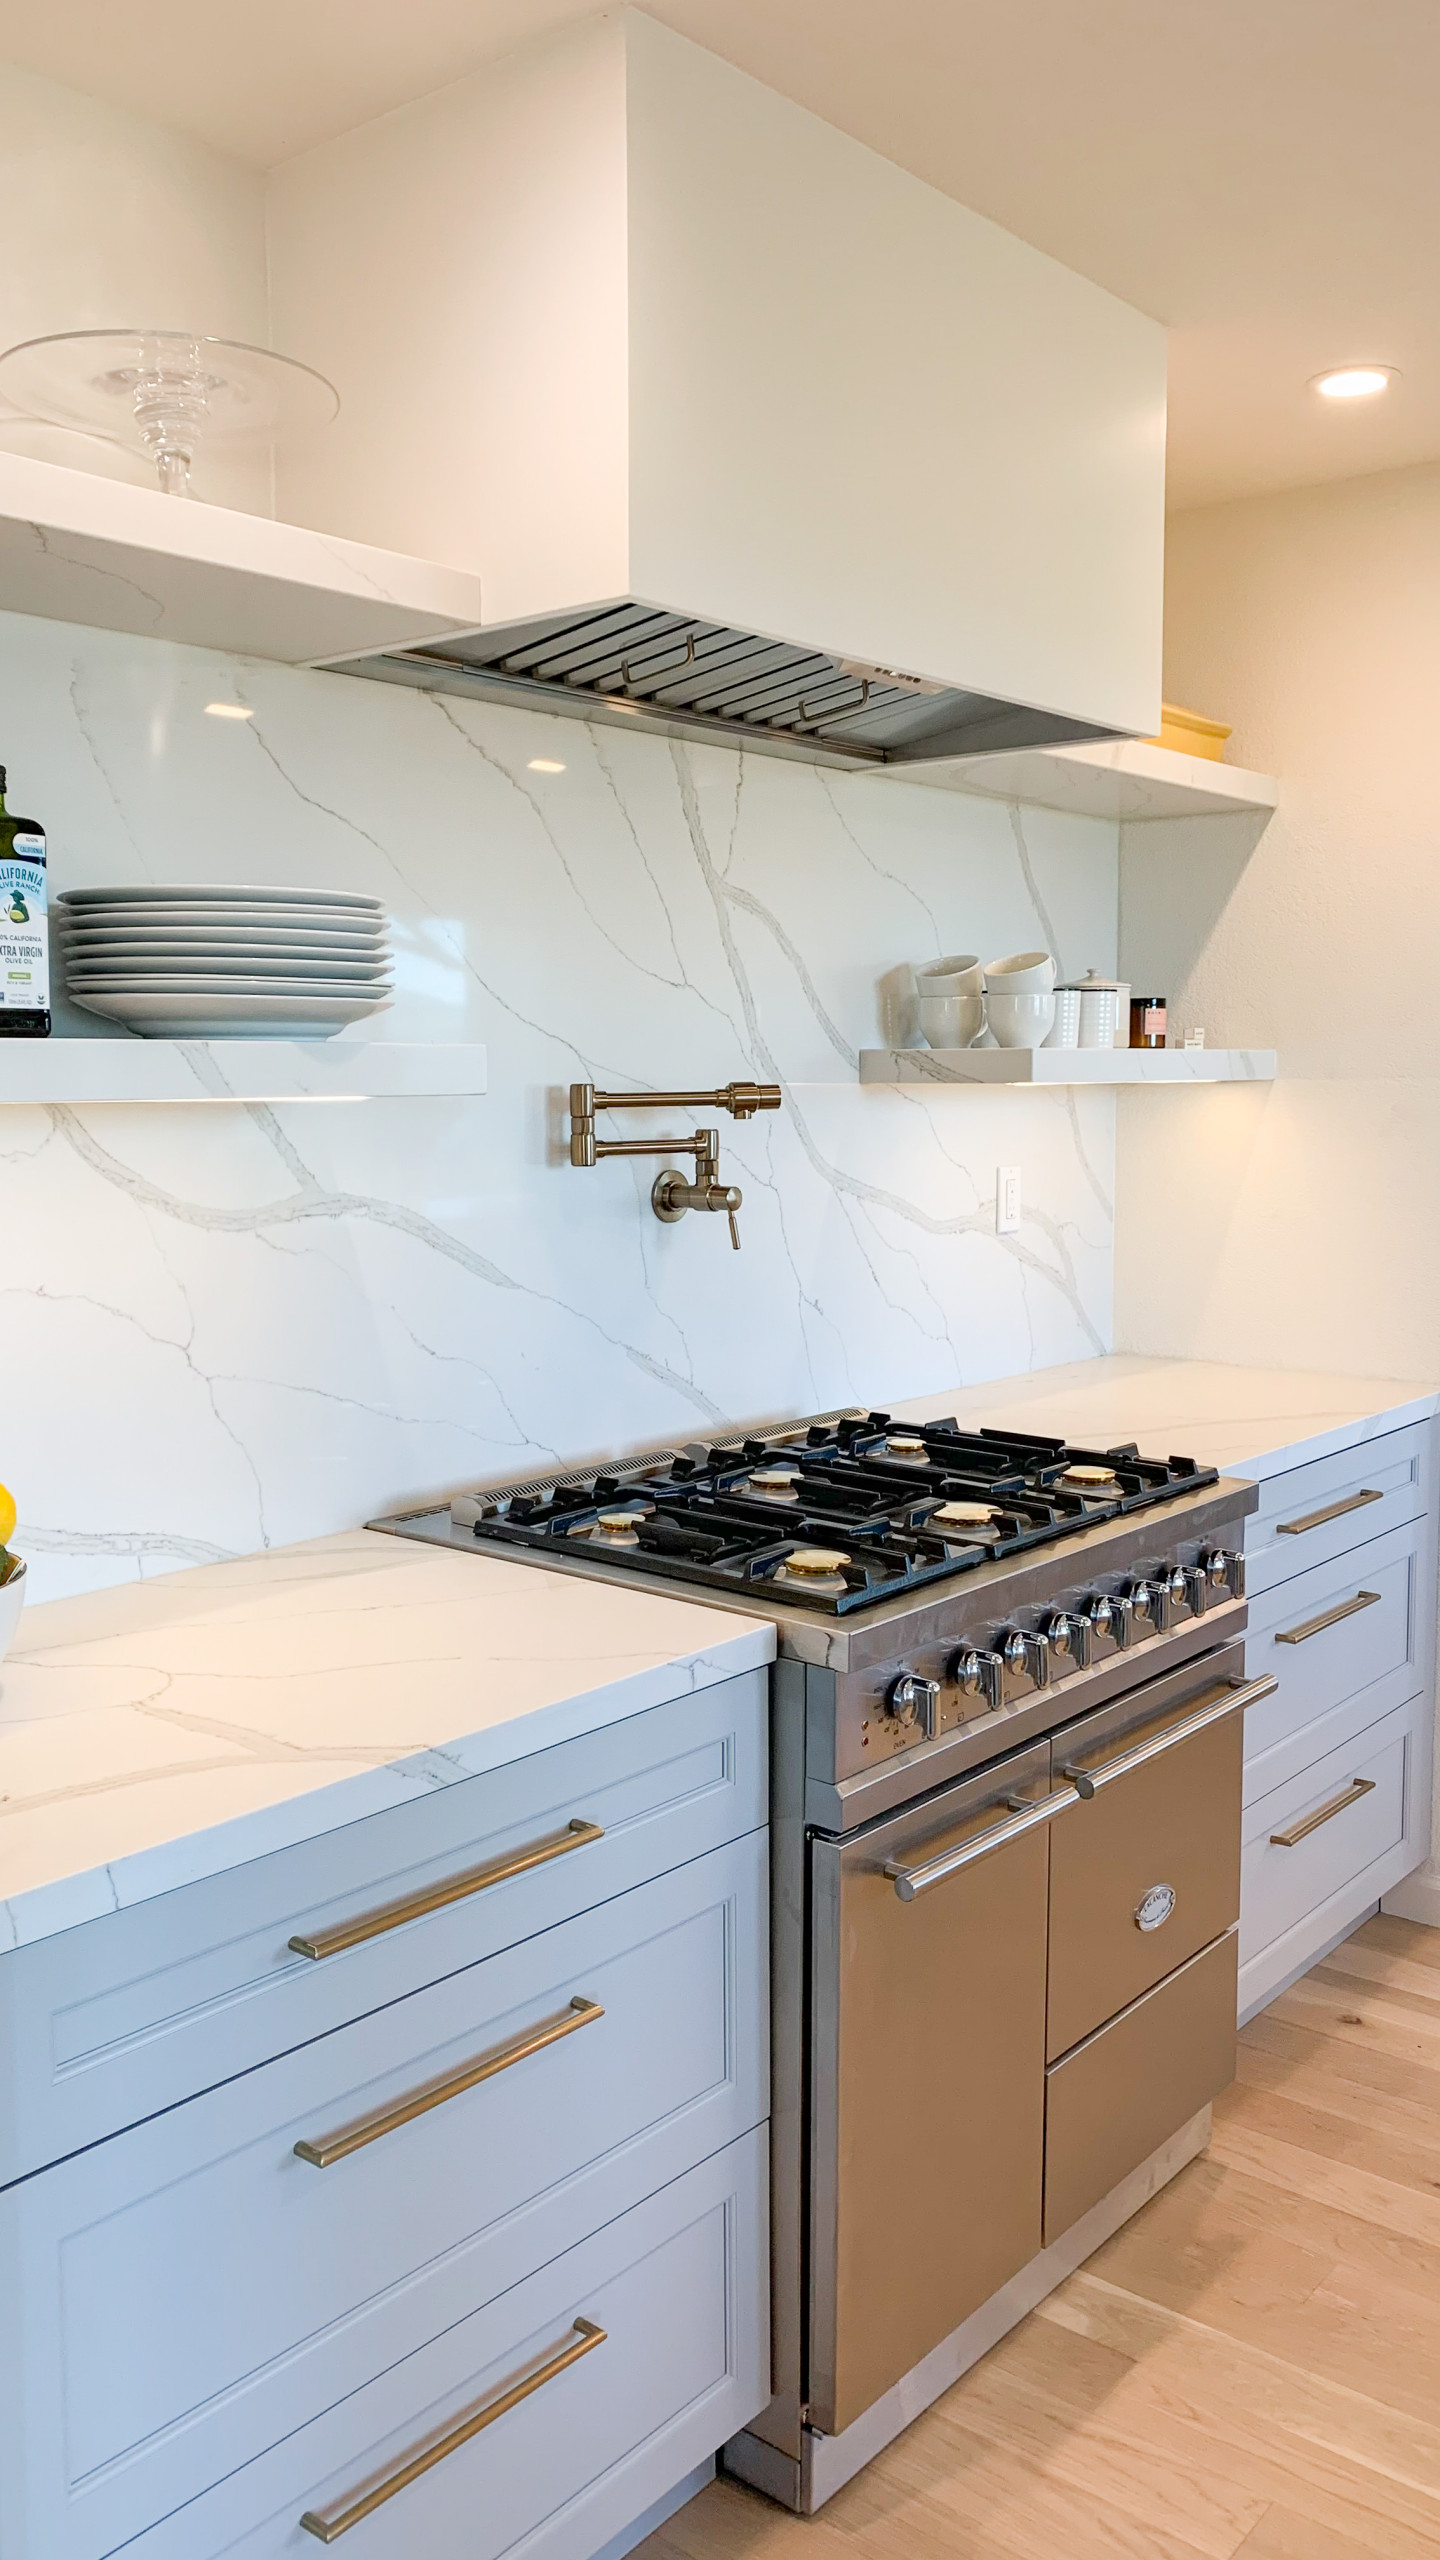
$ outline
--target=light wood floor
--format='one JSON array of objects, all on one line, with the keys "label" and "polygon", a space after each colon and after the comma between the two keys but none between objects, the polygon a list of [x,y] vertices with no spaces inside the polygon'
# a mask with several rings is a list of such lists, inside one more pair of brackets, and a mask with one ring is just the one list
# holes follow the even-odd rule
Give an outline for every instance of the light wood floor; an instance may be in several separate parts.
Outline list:
[{"label": "light wood floor", "polygon": [[1243,2031],[1238,2082],[1216,2108],[1214,2145],[813,2520],[797,2520],[732,2482],[716,2482],[640,2548],[645,2560],[1166,2560],[1366,2560],[1440,2560],[1440,1932],[1384,1917],[1372,1921]]}]

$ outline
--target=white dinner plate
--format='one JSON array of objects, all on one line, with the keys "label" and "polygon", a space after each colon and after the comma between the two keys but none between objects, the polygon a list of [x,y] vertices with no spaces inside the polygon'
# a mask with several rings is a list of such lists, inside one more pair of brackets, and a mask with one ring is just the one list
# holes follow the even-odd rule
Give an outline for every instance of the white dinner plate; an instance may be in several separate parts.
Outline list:
[{"label": "white dinner plate", "polygon": [[57,902],[68,910],[106,908],[165,903],[283,906],[306,905],[384,915],[383,902],[366,896],[309,887],[256,883],[201,884],[187,883],[163,883],[65,891]]},{"label": "white dinner plate", "polygon": [[57,900],[56,919],[65,933],[82,932],[126,933],[156,929],[211,930],[218,926],[247,930],[340,932],[379,938],[388,930],[388,919],[383,913],[373,916],[315,906],[204,905],[180,904],[121,910],[68,910]]},{"label": "white dinner plate", "polygon": [[83,1009],[126,1024],[143,1035],[163,1038],[262,1037],[323,1038],[384,1008],[389,999],[325,998],[298,989],[284,996],[126,992],[86,995]]},{"label": "white dinner plate", "polygon": [[184,977],[189,982],[238,979],[247,984],[259,979],[373,986],[390,983],[387,962],[340,959],[331,954],[317,959],[238,953],[213,956],[203,954],[138,957],[122,963],[112,959],[81,961],[68,954],[65,969],[66,984],[72,987],[84,985],[158,983]]},{"label": "white dinner plate", "polygon": [[122,955],[135,950],[244,949],[283,949],[296,956],[329,952],[364,957],[384,952],[389,946],[382,933],[326,931],[316,927],[293,928],[279,922],[253,925],[188,925],[148,924],[128,930],[91,929],[69,925],[59,938],[68,952]]},{"label": "white dinner plate", "polygon": [[304,977],[297,979],[267,974],[217,974],[186,972],[172,974],[98,975],[86,978],[82,988],[73,981],[67,982],[71,992],[88,997],[93,994],[142,993],[224,994],[231,997],[292,995],[305,1002],[313,995],[366,1001],[370,996],[387,997],[393,990],[392,982],[370,978],[358,983],[341,979]]}]

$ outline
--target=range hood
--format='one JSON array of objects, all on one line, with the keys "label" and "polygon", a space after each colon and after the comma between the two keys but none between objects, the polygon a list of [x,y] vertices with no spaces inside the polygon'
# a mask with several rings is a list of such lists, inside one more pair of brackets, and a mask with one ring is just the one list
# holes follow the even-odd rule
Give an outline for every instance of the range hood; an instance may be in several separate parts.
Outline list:
[{"label": "range hood", "polygon": [[478,573],[484,624],[456,639],[329,664],[373,678],[856,767],[899,766],[1154,732],[1159,717],[1165,350],[1159,326],[635,9],[584,21],[272,173],[267,212],[274,331],[340,385],[342,415],[325,437],[280,457],[277,508],[288,519]]},{"label": "range hood", "polygon": [[329,664],[344,672],[665,734],[711,740],[839,766],[902,764],[1109,738],[1115,731],[708,622],[628,601],[594,611],[553,616],[500,633],[484,631],[431,646]]}]

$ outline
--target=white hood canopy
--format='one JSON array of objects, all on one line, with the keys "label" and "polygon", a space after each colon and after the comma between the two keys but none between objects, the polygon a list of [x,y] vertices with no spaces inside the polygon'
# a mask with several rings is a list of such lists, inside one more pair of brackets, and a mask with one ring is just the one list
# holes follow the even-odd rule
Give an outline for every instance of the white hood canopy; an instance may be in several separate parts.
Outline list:
[{"label": "white hood canopy", "polygon": [[1159,326],[640,12],[626,8],[571,28],[274,172],[269,214],[274,329],[340,386],[341,418],[325,439],[281,462],[278,508],[289,519],[479,572],[484,623],[473,636],[349,664],[359,673],[846,763],[902,763],[1152,732],[1159,720],[1165,354]]}]

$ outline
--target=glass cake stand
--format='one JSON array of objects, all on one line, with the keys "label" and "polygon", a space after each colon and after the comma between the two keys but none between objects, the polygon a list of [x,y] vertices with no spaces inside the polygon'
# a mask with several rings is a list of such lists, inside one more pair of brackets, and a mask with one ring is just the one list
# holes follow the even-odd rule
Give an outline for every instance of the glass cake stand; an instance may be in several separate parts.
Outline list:
[{"label": "glass cake stand", "polygon": [[192,462],[199,445],[276,443],[331,423],[341,405],[335,387],[311,367],[269,350],[217,337],[167,330],[83,330],[24,341],[0,353],[0,391],[16,408],[45,423],[100,432],[113,442],[142,450],[153,460],[163,492],[188,497]]}]

